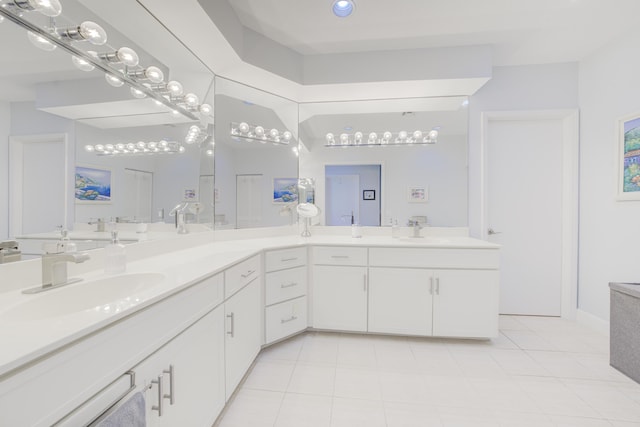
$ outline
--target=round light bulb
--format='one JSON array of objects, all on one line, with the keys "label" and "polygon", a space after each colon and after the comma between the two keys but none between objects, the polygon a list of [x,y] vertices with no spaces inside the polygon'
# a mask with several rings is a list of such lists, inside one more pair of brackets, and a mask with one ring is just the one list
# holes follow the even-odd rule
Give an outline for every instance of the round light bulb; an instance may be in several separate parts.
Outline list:
[{"label": "round light bulb", "polygon": [[103,152],[105,149],[104,145],[100,144],[98,144],[94,146],[95,150],[95,151],[99,152]]},{"label": "round light bulb", "polygon": [[356,132],[354,135],[355,142],[358,144],[361,144],[363,136],[363,133],[361,132]]},{"label": "round light bulb", "polygon": [[370,143],[375,142],[377,139],[377,134],[375,132],[371,132],[368,137]]},{"label": "round light bulb", "polygon": [[79,27],[79,33],[82,37],[90,43],[94,45],[104,45],[107,41],[107,35],[105,30],[101,26],[94,22],[90,21],[86,21],[81,23]]},{"label": "round light bulb", "polygon": [[131,94],[136,98],[141,99],[146,98],[147,95],[142,91],[136,88],[132,87],[130,89]]},{"label": "round light bulb", "polygon": [[398,135],[399,139],[401,140],[405,140],[407,138],[408,134],[406,131],[400,131]]},{"label": "round light bulb", "polygon": [[428,135],[430,140],[436,140],[438,136],[438,131],[434,129],[435,130],[431,130]]},{"label": "round light bulb", "polygon": [[133,49],[126,47],[121,47],[115,53],[118,61],[129,67],[136,67],[139,63],[139,58],[137,54]]},{"label": "round light bulb", "polygon": [[153,141],[150,141],[147,145],[149,149],[154,149],[158,146],[157,142]]},{"label": "round light bulb", "polygon": [[173,109],[172,111],[171,109],[171,115],[174,117],[179,117],[181,113],[177,110]]},{"label": "round light bulb", "polygon": [[172,96],[177,96],[182,95],[183,91],[183,87],[181,83],[177,81],[173,80],[174,81],[169,81],[167,84],[167,88]]},{"label": "round light bulb", "polygon": [[180,154],[181,153],[183,153],[187,150],[186,149],[185,147],[181,145],[178,150]]},{"label": "round light bulb", "polygon": [[113,151],[114,149],[114,145],[110,144],[106,144],[104,147],[105,151]]},{"label": "round light bulb", "polygon": [[60,16],[62,9],[60,2],[57,0],[27,0],[27,7],[24,7],[17,3],[18,7],[25,9],[32,9],[37,11],[46,16],[53,17]]},{"label": "round light bulb", "polygon": [[58,47],[42,36],[34,33],[28,30],[27,35],[30,42],[36,47],[42,50],[47,51],[52,51]]},{"label": "round light bulb", "polygon": [[383,133],[383,140],[387,142],[391,139],[392,135],[391,132],[387,131]]},{"label": "round light bulb", "polygon": [[136,144],[138,148],[142,150],[146,148],[146,146],[145,142],[141,141],[138,141],[140,142],[136,142],[138,143]]},{"label": "round light bulb", "polygon": [[276,129],[274,128],[270,130],[269,135],[273,138],[278,138],[279,136],[279,131]]},{"label": "round light bulb", "polygon": [[94,152],[95,149],[93,145],[85,145],[85,151],[90,152]]},{"label": "round light bulb", "polygon": [[250,126],[245,122],[241,122],[238,126],[239,131],[244,134],[248,133],[250,128]]},{"label": "round light bulb", "polygon": [[335,142],[335,138],[333,134],[331,133],[327,133],[325,138],[326,138],[327,143],[332,144]]},{"label": "round light bulb", "polygon": [[352,14],[355,6],[352,0],[337,0],[333,2],[332,11],[337,17],[344,18]]},{"label": "round light bulb", "polygon": [[5,18],[2,16],[0,16],[0,24],[4,22]]},{"label": "round light bulb", "polygon": [[126,149],[125,144],[121,143],[119,143],[115,145],[116,149],[120,151],[122,151]]},{"label": "round light bulb", "polygon": [[111,74],[105,74],[105,79],[107,83],[114,87],[120,87],[124,85],[124,81],[119,78]]},{"label": "round light bulb", "polygon": [[283,140],[287,142],[289,142],[292,138],[292,133],[289,131],[284,131],[283,134]]},{"label": "round light bulb", "polygon": [[206,150],[206,155],[211,156],[215,155],[214,154],[214,151],[212,150]]},{"label": "round light bulb", "polygon": [[86,60],[73,55],[71,57],[73,65],[77,68],[82,71],[89,72],[95,69],[94,65],[93,65],[89,62]]},{"label": "round light bulb", "polygon": [[128,143],[126,146],[128,150],[133,151],[136,149],[136,145],[133,143]]},{"label": "round light bulb", "polygon": [[153,83],[161,83],[164,79],[164,75],[161,69],[157,67],[153,66],[149,66],[151,67],[146,68],[144,72],[144,74],[145,78],[146,78]]},{"label": "round light bulb", "polygon": [[210,115],[212,113],[213,109],[211,105],[205,103],[201,105],[199,109],[200,113],[206,116]]},{"label": "round light bulb", "polygon": [[256,136],[261,138],[265,135],[265,131],[263,127],[261,126],[256,126],[254,130]]},{"label": "round light bulb", "polygon": [[347,145],[349,141],[349,135],[345,133],[342,133],[340,136],[340,140],[342,145]]},{"label": "round light bulb", "polygon": [[187,93],[189,94],[186,94],[184,99],[186,104],[189,106],[193,107],[197,106],[199,102],[199,98],[195,94],[191,93]]},{"label": "round light bulb", "polygon": [[422,131],[418,130],[417,130],[413,132],[413,138],[417,140],[422,138],[423,134]]},{"label": "round light bulb", "polygon": [[162,148],[168,147],[168,142],[165,140],[161,140],[160,142],[159,140],[158,146]]},{"label": "round light bulb", "polygon": [[192,125],[189,129],[189,133],[198,134],[202,131],[201,130],[197,125]]}]

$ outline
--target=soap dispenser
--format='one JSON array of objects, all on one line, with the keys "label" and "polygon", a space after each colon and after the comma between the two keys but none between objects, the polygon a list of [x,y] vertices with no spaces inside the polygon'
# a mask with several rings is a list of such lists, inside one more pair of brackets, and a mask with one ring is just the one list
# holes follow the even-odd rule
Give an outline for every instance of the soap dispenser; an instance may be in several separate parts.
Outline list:
[{"label": "soap dispenser", "polygon": [[110,244],[105,247],[105,273],[112,274],[122,273],[126,271],[126,250],[123,244],[119,243],[118,236],[118,231],[114,230],[111,233],[112,239]]}]

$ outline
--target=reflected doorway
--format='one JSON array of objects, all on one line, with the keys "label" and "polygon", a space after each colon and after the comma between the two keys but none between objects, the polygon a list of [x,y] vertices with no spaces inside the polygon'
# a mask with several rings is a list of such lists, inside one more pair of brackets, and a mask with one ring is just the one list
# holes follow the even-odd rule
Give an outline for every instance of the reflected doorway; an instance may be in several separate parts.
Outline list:
[{"label": "reflected doorway", "polygon": [[325,165],[325,193],[326,197],[325,208],[325,219],[326,225],[350,225],[353,217],[353,222],[365,226],[381,226],[381,204],[382,188],[381,184],[382,166],[378,164],[356,165]]},{"label": "reflected doorway", "polygon": [[262,222],[262,197],[261,197],[263,182],[263,174],[248,174],[246,175],[236,175],[236,228],[252,228],[261,226]]},{"label": "reflected doorway", "polygon": [[137,221],[144,222],[152,222],[152,205],[153,183],[153,173],[146,171],[125,168],[125,182],[123,194],[125,201],[123,206],[124,216]]}]

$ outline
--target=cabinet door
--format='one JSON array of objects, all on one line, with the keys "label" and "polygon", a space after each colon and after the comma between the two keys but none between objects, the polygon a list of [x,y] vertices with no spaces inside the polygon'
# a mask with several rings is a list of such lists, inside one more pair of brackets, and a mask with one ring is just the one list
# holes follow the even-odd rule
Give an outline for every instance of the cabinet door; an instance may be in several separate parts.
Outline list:
[{"label": "cabinet door", "polygon": [[435,279],[435,285],[433,309],[433,335],[447,337],[467,337],[486,338],[498,336],[498,292],[499,274],[497,270],[439,270],[434,273]]},{"label": "cabinet door", "polygon": [[313,327],[320,329],[327,329],[351,331],[367,331],[367,267],[319,266],[314,266],[313,287]]},{"label": "cabinet door", "polygon": [[375,332],[414,335],[431,335],[432,329],[432,304],[433,278],[430,270],[418,269],[390,268],[369,268],[369,319],[368,328],[369,332]]},{"label": "cabinet door", "polygon": [[261,305],[259,280],[255,280],[225,302],[226,327],[225,336],[226,392],[226,400],[230,397],[260,350],[262,335],[261,315],[262,309]]},{"label": "cabinet door", "polygon": [[[147,422],[149,426],[173,426],[180,425],[211,426],[225,405],[224,382],[224,310],[220,306],[194,324],[140,364],[134,369],[138,382],[145,384],[145,398],[147,409]],[[161,400],[162,414],[158,409]],[[161,391],[158,382],[162,385]]]}]

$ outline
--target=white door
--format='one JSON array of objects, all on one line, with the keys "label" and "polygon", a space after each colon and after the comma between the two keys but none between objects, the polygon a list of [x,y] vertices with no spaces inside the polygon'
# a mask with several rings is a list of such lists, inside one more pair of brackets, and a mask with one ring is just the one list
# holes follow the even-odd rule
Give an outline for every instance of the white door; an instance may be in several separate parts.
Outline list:
[{"label": "white door", "polygon": [[124,207],[124,216],[143,222],[151,222],[152,218],[153,172],[130,169],[125,169],[125,182],[123,195],[125,200]]},{"label": "white door", "polygon": [[562,303],[562,273],[563,249],[562,244],[563,198],[563,119],[535,119],[531,120],[488,120],[486,145],[486,220],[488,240],[501,245],[500,282],[500,313],[508,314],[561,316]]},{"label": "white door", "polygon": [[262,175],[236,175],[236,228],[248,228],[259,227],[262,222],[262,201],[264,196],[262,193]]},{"label": "white door", "polygon": [[40,137],[28,138],[16,139],[11,141],[9,182],[10,182],[10,223],[9,228],[10,238],[18,235],[53,231],[58,227],[67,227],[67,210],[68,190],[67,186],[66,149],[66,143],[63,138],[55,137],[48,139]]},{"label": "white door", "polygon": [[335,176],[326,176],[326,186],[325,184],[326,200],[325,206],[326,214],[326,225],[332,226],[347,225],[351,224],[352,215],[357,223],[359,216],[359,175],[337,175]]}]

